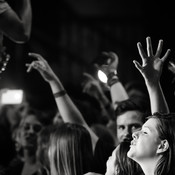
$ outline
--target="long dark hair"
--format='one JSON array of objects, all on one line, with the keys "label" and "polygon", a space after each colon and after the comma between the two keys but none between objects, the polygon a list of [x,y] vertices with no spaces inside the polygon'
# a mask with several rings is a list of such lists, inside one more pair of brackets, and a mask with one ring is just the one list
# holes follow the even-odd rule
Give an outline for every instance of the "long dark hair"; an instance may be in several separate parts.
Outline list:
[{"label": "long dark hair", "polygon": [[155,175],[174,175],[175,173],[175,168],[174,164],[175,160],[175,113],[164,114],[158,113],[154,113],[153,115],[148,118],[155,118],[158,122],[157,126],[157,130],[159,134],[159,138],[162,140],[166,139],[168,141],[169,145],[169,146],[168,150],[164,152],[162,157],[159,161],[156,168],[155,173]]},{"label": "long dark hair", "polygon": [[116,151],[116,170],[115,174],[118,175],[138,175],[143,174],[143,172],[139,164],[135,162],[135,161],[131,159],[127,156],[127,152],[129,151],[130,147],[130,142],[126,141],[120,143],[118,151]]}]

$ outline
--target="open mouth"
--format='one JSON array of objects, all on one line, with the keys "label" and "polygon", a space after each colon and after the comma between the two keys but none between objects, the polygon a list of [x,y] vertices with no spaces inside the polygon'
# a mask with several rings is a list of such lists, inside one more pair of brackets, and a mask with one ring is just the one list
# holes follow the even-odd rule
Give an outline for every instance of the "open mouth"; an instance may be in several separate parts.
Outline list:
[{"label": "open mouth", "polygon": [[136,145],[136,144],[134,140],[132,140],[130,146],[130,147],[134,145]]},{"label": "open mouth", "polygon": [[124,138],[123,141],[126,142],[124,141],[128,142],[131,142],[132,138]]}]

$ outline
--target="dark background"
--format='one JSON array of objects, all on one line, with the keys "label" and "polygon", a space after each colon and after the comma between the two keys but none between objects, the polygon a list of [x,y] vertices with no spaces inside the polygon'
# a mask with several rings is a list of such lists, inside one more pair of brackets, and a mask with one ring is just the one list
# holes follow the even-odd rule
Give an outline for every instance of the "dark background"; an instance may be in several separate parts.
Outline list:
[{"label": "dark background", "polygon": [[[44,107],[50,107],[55,103],[51,93],[50,88],[47,83],[43,80],[38,72],[32,71],[30,74],[26,73],[25,63],[29,63],[33,60],[27,56],[28,52],[33,52],[40,53],[49,63],[61,80],[70,95],[80,97],[81,95],[81,84],[83,80],[82,72],[91,72],[92,64],[102,51],[113,51],[117,53],[120,59],[119,68],[119,75],[121,80],[124,85],[129,81],[137,80],[143,83],[143,79],[132,63],[133,58],[141,62],[136,45],[139,40],[145,47],[146,43],[145,37],[149,36],[151,37],[154,49],[156,50],[159,38],[164,40],[164,48],[162,56],[169,47],[172,50],[169,58],[175,61],[174,54],[175,27],[174,26],[175,12],[174,7],[171,1],[167,1],[135,0],[131,1],[121,0],[58,0],[46,1],[32,0],[33,16],[33,21],[31,37],[27,43],[22,45],[16,44],[5,38],[5,43],[7,50],[11,55],[11,59],[7,67],[6,71],[1,74],[1,88],[5,87],[14,88],[23,88],[29,94],[35,97],[34,103]],[[174,111],[174,84],[172,83],[173,77],[172,73],[167,69],[167,63],[165,63],[161,80],[162,86],[169,105],[172,111]]]}]

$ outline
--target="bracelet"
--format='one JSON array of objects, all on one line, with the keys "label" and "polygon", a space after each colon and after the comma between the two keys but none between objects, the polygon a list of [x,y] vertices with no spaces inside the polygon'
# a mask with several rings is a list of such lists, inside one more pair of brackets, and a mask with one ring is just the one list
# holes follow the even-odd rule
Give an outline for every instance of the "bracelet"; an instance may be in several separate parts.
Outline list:
[{"label": "bracelet", "polygon": [[67,92],[65,90],[61,90],[60,92],[53,93],[53,96],[56,98],[64,96]]},{"label": "bracelet", "polygon": [[117,71],[116,70],[112,72],[111,72],[107,75],[108,79],[110,79],[114,76],[117,76]]},{"label": "bracelet", "polygon": [[114,76],[110,78],[108,78],[107,83],[108,86],[110,87],[115,84],[119,82],[119,80],[118,76],[114,75],[116,76]]}]

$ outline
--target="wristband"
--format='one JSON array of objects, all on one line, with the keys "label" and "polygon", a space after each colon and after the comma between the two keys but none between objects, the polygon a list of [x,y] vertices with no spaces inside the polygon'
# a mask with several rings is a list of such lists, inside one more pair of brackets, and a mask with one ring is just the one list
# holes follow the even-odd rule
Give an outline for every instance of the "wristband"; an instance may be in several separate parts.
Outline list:
[{"label": "wristband", "polygon": [[117,75],[114,76],[114,74],[112,77],[108,78],[107,83],[108,86],[110,87],[115,84],[119,82],[119,79]]},{"label": "wristband", "polygon": [[107,75],[108,79],[110,79],[114,76],[117,76],[117,71],[116,70],[112,72],[111,72]]},{"label": "wristband", "polygon": [[60,92],[53,93],[53,95],[56,99],[57,98],[64,96],[67,92],[65,90],[61,90]]}]

